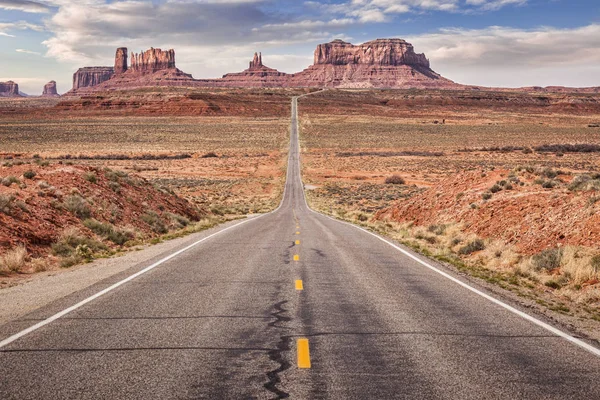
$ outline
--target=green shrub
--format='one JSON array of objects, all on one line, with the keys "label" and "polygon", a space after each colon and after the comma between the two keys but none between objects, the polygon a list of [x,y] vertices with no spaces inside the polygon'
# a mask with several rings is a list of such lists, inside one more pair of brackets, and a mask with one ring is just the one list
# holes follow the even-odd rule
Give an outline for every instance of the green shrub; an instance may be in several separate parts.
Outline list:
[{"label": "green shrub", "polygon": [[51,246],[54,255],[65,257],[77,256],[81,257],[81,255],[88,252],[93,253],[106,250],[107,248],[104,244],[92,238],[89,238],[83,235],[76,229],[67,229],[60,237],[58,241]]},{"label": "green shrub", "polygon": [[4,178],[3,178],[1,182],[4,186],[8,187],[12,185],[14,183],[18,184],[20,181],[17,177],[13,176],[9,176]]},{"label": "green shrub", "polygon": [[83,225],[85,226],[96,234],[100,236],[106,236],[115,230],[113,224],[105,224],[101,222],[94,219],[87,219],[83,221]]},{"label": "green shrub", "polygon": [[553,280],[552,280],[545,282],[545,286],[555,289],[560,289],[561,287],[560,283]]},{"label": "green shrub", "polygon": [[84,174],[84,179],[89,182],[94,184],[97,183],[97,175],[93,172],[88,172]]},{"label": "green shrub", "polygon": [[546,249],[532,257],[532,261],[534,268],[538,271],[544,270],[546,271],[550,271],[560,267],[562,256],[562,249],[558,248],[554,248],[552,249]]},{"label": "green shrub", "polygon": [[477,239],[470,242],[464,246],[459,249],[458,253],[462,255],[468,255],[478,251],[481,251],[485,249],[485,245],[484,241],[480,239]]},{"label": "green shrub", "polygon": [[130,240],[134,238],[133,232],[121,229],[115,228],[112,224],[108,223],[103,223],[94,219],[86,219],[83,223],[87,228],[91,230],[96,234],[103,237],[112,242],[116,244],[121,246]]},{"label": "green shrub", "polygon": [[29,170],[25,172],[24,171],[23,177],[27,179],[32,179],[37,175],[36,172],[32,171],[33,170]]},{"label": "green shrub", "polygon": [[168,232],[166,225],[157,213],[153,211],[149,211],[141,216],[141,219],[153,229],[153,231],[159,234],[164,234]]},{"label": "green shrub", "polygon": [[492,193],[488,192],[486,192],[482,194],[482,199],[484,200],[488,200],[492,198]]},{"label": "green shrub", "polygon": [[80,196],[75,194],[67,197],[64,202],[64,208],[66,209],[76,216],[81,219],[89,218],[91,215],[91,209],[88,203],[85,199]]}]

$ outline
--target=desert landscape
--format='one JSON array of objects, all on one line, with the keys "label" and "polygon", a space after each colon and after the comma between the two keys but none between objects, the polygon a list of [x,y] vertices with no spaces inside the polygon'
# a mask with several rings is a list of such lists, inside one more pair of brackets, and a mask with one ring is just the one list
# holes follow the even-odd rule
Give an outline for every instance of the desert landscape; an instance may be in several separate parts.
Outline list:
[{"label": "desert landscape", "polygon": [[[133,54],[125,47],[116,48],[113,66],[84,66],[74,71],[71,89],[59,95],[54,79],[43,86],[40,96],[26,96],[12,80],[0,83],[0,292],[12,305],[0,314],[0,358],[21,357],[20,338],[34,349],[14,362],[37,372],[0,382],[14,393],[31,386],[31,399],[46,394],[46,384],[32,385],[28,381],[40,373],[36,352],[74,357],[90,352],[89,365],[97,365],[97,356],[134,355],[122,364],[148,372],[157,386],[111,386],[118,368],[99,377],[88,365],[73,389],[57,388],[60,398],[87,388],[94,398],[173,398],[242,398],[288,398],[300,381],[297,398],[322,398],[323,391],[332,391],[332,398],[397,398],[396,353],[412,372],[420,368],[435,377],[472,368],[448,393],[434,384],[409,381],[411,392],[430,398],[465,398],[466,392],[490,399],[501,390],[487,391],[488,380],[469,379],[486,368],[493,368],[497,389],[516,377],[530,380],[527,395],[553,393],[555,382],[587,357],[593,372],[576,375],[578,390],[593,377],[600,335],[600,87],[489,87],[454,82],[433,70],[430,60],[402,38],[370,40],[357,45],[338,39],[317,45],[311,65],[297,73],[285,73],[266,66],[267,57],[256,51],[244,71],[224,74],[221,78],[197,79],[177,67],[174,49],[153,48]],[[523,372],[522,358],[544,370],[555,353],[564,355],[553,373]],[[296,370],[312,369],[308,341],[314,344],[317,376],[302,375]],[[37,348],[48,328],[61,344]],[[174,387],[170,372],[180,369],[185,385]],[[92,334],[69,335],[69,329],[90,329],[89,324],[98,324]],[[243,377],[238,385],[223,384],[223,377]],[[359,386],[356,379],[364,379],[367,364],[375,371]],[[44,379],[63,381],[54,368]],[[576,392],[560,385],[560,399]],[[236,360],[224,368],[219,362],[223,356]],[[160,371],[149,367],[158,360],[166,364]],[[244,376],[246,365],[259,376]],[[497,354],[502,367],[490,367]]]}]

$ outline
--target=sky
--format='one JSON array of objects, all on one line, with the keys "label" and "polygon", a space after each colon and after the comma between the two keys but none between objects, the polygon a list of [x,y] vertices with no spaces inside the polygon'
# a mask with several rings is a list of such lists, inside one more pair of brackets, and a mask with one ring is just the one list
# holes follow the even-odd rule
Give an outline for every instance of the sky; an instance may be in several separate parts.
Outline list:
[{"label": "sky", "polygon": [[45,82],[56,79],[59,92],[69,91],[73,74],[80,66],[111,66],[116,47],[128,47],[131,53],[151,48],[175,49],[177,66],[197,78],[213,78],[245,69],[254,52],[261,51],[265,65],[286,72],[298,72],[311,65],[315,46],[338,38],[357,44],[379,38],[402,38],[413,44],[416,52],[427,54],[433,70],[458,83],[499,87],[543,86],[556,85],[581,87],[600,86],[600,0],[281,0],[0,0],[0,81],[14,80],[26,94],[39,95]]}]

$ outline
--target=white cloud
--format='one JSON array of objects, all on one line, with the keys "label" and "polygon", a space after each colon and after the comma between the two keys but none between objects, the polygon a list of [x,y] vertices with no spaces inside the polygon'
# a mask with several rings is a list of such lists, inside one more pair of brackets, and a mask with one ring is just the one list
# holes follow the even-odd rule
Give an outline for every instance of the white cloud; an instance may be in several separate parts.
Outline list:
[{"label": "white cloud", "polygon": [[24,49],[16,49],[15,51],[19,53],[27,54],[31,55],[35,55],[39,56],[42,54],[39,52],[37,52]]},{"label": "white cloud", "polygon": [[425,53],[431,61],[433,69],[449,78],[463,83],[496,86],[562,85],[585,86],[598,86],[600,73],[600,25],[594,24],[572,29],[561,29],[546,27],[529,30],[517,29],[506,27],[489,27],[485,29],[471,30],[457,28],[443,29],[435,33],[405,38],[415,46],[416,51]]},{"label": "white cloud", "polygon": [[45,4],[38,2],[34,1],[22,0],[0,0],[0,9],[19,11],[31,13],[50,13],[50,7]]},{"label": "white cloud", "polygon": [[24,21],[18,21],[6,23],[0,22],[0,36],[10,37],[14,37],[16,36],[7,32],[18,30],[28,30],[41,31],[44,29],[42,26]]}]

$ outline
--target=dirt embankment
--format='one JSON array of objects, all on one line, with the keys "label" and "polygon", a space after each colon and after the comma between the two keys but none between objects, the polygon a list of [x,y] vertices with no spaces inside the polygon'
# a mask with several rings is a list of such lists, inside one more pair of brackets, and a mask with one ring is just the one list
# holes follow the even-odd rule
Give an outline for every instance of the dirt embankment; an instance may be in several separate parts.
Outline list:
[{"label": "dirt embankment", "polygon": [[[47,165],[42,162],[13,165],[9,162],[0,168],[0,256],[5,256],[17,247],[24,246],[29,257],[44,257],[51,253],[58,258],[77,255],[82,259],[99,250],[109,252],[117,247],[146,240],[166,233],[172,229],[178,229],[205,216],[207,212],[198,209],[185,200],[161,188],[157,188],[142,178],[122,172],[85,166],[60,164]],[[65,237],[70,228],[70,234]]]},{"label": "dirt embankment", "polygon": [[518,171],[498,170],[490,172],[470,171],[442,181],[426,191],[409,199],[401,201],[377,213],[374,219],[407,222],[412,221],[416,224],[426,226],[434,224],[460,223],[467,232],[474,233],[481,237],[499,239],[513,245],[523,254],[534,254],[546,248],[569,245],[595,247],[600,241],[600,202],[596,192],[584,190],[586,185],[596,185],[595,180],[578,177],[547,169],[543,170]]}]

